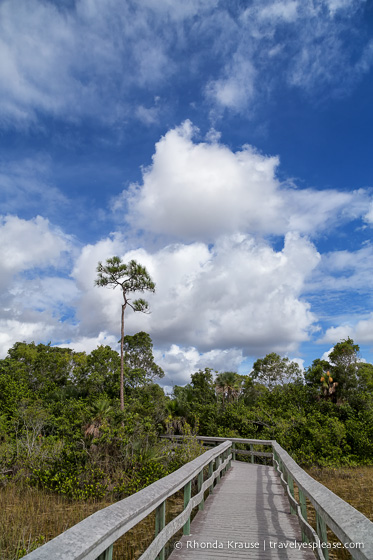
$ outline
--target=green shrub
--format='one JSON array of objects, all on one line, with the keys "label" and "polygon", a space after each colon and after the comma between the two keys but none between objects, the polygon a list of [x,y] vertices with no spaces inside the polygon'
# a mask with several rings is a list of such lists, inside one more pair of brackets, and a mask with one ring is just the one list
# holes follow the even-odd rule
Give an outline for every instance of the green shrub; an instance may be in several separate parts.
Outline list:
[{"label": "green shrub", "polygon": [[101,499],[105,496],[108,486],[105,473],[97,467],[93,466],[83,467],[79,466],[74,470],[61,469],[56,468],[52,469],[33,469],[29,484],[36,484],[44,488],[69,497],[82,500],[93,498]]}]

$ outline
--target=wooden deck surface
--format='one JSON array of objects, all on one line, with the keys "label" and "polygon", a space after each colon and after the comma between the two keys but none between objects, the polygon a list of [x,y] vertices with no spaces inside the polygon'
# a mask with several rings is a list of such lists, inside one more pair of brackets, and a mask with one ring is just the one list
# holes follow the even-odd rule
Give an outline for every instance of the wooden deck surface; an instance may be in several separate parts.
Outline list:
[{"label": "wooden deck surface", "polygon": [[207,500],[203,511],[198,512],[191,525],[191,534],[182,538],[170,556],[170,560],[201,560],[250,559],[273,560],[277,559],[296,560],[316,560],[312,550],[299,548],[302,544],[300,530],[297,517],[290,514],[289,503],[273,467],[245,463],[232,460],[232,467],[221,480]]}]

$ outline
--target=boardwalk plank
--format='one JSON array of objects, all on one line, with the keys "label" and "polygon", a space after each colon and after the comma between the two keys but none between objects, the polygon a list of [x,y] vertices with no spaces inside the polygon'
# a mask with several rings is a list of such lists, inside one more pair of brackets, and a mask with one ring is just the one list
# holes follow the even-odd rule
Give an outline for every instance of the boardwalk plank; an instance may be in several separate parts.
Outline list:
[{"label": "boardwalk plank", "polygon": [[203,511],[198,512],[191,525],[191,534],[182,538],[179,545],[183,548],[173,550],[169,560],[231,560],[235,558],[244,560],[314,560],[315,556],[311,550],[300,549],[301,543],[301,534],[297,518],[291,515],[288,501],[273,467],[245,463],[234,460],[232,469],[228,472],[207,500]]}]

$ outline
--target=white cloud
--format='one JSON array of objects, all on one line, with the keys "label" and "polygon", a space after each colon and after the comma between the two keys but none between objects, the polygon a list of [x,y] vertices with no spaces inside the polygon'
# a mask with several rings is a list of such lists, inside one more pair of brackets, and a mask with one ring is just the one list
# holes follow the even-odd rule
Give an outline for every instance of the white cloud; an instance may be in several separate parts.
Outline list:
[{"label": "white cloud", "polygon": [[34,341],[47,341],[52,339],[55,331],[47,324],[45,324],[39,317],[39,321],[26,322],[23,318],[22,320],[10,319],[4,319],[0,318],[0,358],[4,358],[9,350],[16,342],[23,341],[29,342]]},{"label": "white cloud", "polygon": [[108,122],[120,121],[128,111],[125,101],[133,86],[150,87],[169,75],[172,66],[162,40],[147,20],[148,12],[133,10],[125,3],[115,0],[104,3],[87,0],[78,0],[73,9],[38,0],[6,0],[0,4],[0,55],[3,62],[0,69],[0,91],[3,99],[1,114],[4,123],[10,125],[12,120],[19,123],[37,122],[39,111],[74,121],[86,116],[94,116]]},{"label": "white cloud", "polygon": [[219,238],[212,249],[203,243],[170,245],[151,254],[144,249],[119,253],[112,240],[106,240],[95,246],[86,247],[76,265],[74,274],[82,293],[77,312],[80,323],[79,331],[81,336],[93,337],[102,330],[119,335],[121,294],[114,290],[94,287],[95,269],[99,258],[117,253],[126,262],[133,258],[145,265],[156,284],[156,294],[144,294],[150,304],[151,314],[145,315],[128,311],[125,318],[126,332],[133,333],[142,330],[149,332],[158,349],[173,344],[182,347],[192,347],[203,353],[216,349],[242,349],[245,354],[256,354],[272,350],[285,352],[295,350],[302,341],[307,340],[315,321],[309,305],[300,298],[305,280],[319,261],[318,253],[312,244],[295,234],[289,234],[286,238],[284,250],[277,252],[264,242],[259,243],[249,236],[239,235]]},{"label": "white cloud", "polygon": [[290,361],[296,363],[299,367],[302,372],[304,372],[304,360],[300,358],[291,358]]},{"label": "white cloud", "polygon": [[368,198],[368,195],[362,188],[355,191],[343,192],[330,189],[319,191],[309,188],[296,190],[288,189],[283,189],[282,194],[284,205],[288,210],[287,222],[286,227],[291,231],[295,230],[305,233],[312,234],[326,229],[330,229],[339,223],[347,222],[364,217]]},{"label": "white cloud", "polygon": [[371,289],[373,270],[373,247],[370,243],[355,251],[343,250],[322,254],[319,266],[310,279],[310,290],[317,292],[323,291],[327,293],[344,291],[349,292],[349,291],[365,293],[369,293]]},{"label": "white cloud", "polygon": [[324,336],[319,342],[326,342],[335,344],[350,337],[352,339],[358,344],[373,344],[373,313],[369,313],[368,317],[352,322],[327,329]]},{"label": "white cloud", "polygon": [[77,352],[85,352],[89,354],[99,346],[103,345],[103,347],[107,345],[116,350],[119,351],[118,336],[111,335],[106,332],[100,332],[97,336],[93,337],[79,336],[75,338],[72,342],[64,343],[57,346],[64,348],[70,348]]},{"label": "white cloud", "polygon": [[76,261],[72,273],[72,277],[81,293],[81,296],[77,304],[77,317],[79,321],[79,332],[76,336],[86,337],[89,339],[95,339],[97,333],[102,332],[117,333],[118,340],[120,335],[120,312],[121,294],[116,290],[95,287],[95,280],[97,277],[96,269],[99,261],[106,263],[106,259],[115,255],[121,255],[123,252],[123,245],[116,236],[109,239],[100,240],[96,245],[88,245],[83,248],[80,255]]},{"label": "white cloud", "polygon": [[16,161],[2,161],[0,164],[0,200],[3,211],[12,214],[20,211],[26,209],[28,213],[35,213],[40,212],[40,207],[50,216],[57,212],[61,213],[62,209],[71,212],[71,207],[67,198],[53,183],[51,177],[50,160],[42,156],[36,156],[33,158],[20,159]]},{"label": "white cloud", "polygon": [[[291,87],[298,87],[309,99],[321,93],[327,97],[337,95],[345,95],[371,66],[373,58],[368,36],[362,38],[361,44],[355,45],[357,58],[351,56],[351,44],[345,40],[348,35],[354,41],[354,32],[360,21],[361,7],[366,0],[286,0],[255,0],[239,14],[231,29],[230,40],[225,39],[224,62],[218,72],[218,76],[210,80],[206,89],[207,99],[215,104],[218,109],[226,109],[246,115],[252,114],[259,104],[265,103],[278,89],[279,79]],[[214,48],[219,52],[217,43]]]},{"label": "white cloud", "polygon": [[[369,37],[364,40],[364,31],[361,36],[362,42],[352,56],[350,42],[345,40],[347,35],[353,31],[359,23],[352,24],[353,21],[358,22],[364,0],[320,0],[314,3],[309,2],[301,4],[301,18],[298,22],[297,36],[294,41],[294,45],[298,44],[291,61],[287,66],[287,75],[288,83],[302,90],[309,98],[315,95],[332,96],[346,96],[354,86],[370,68],[373,61]],[[350,40],[354,41],[353,34]]]},{"label": "white cloud", "polygon": [[0,258],[2,273],[2,278],[7,277],[29,269],[56,265],[60,262],[61,256],[64,252],[69,251],[71,242],[68,236],[64,235],[60,230],[52,228],[48,220],[39,216],[31,220],[25,220],[21,219],[16,216],[0,216],[0,233],[2,241],[0,248]]},{"label": "white cloud", "polygon": [[246,109],[248,102],[253,98],[255,91],[255,85],[256,71],[254,66],[250,60],[236,53],[224,69],[223,76],[217,80],[211,81],[206,85],[206,94],[208,98],[213,100],[218,106],[239,112]]},{"label": "white cloud", "polygon": [[179,239],[196,240],[212,240],[218,235],[239,231],[246,232],[285,235],[289,230],[312,235],[339,223],[360,217],[366,213],[367,193],[362,190],[351,192],[339,192],[335,190],[294,189],[280,183],[275,175],[280,159],[260,154],[249,146],[244,146],[241,151],[234,152],[219,142],[216,133],[211,143],[195,142],[192,138],[199,133],[189,120],[182,125],[167,132],[156,145],[151,167],[143,170],[143,184],[133,186],[118,197],[112,206],[117,210],[128,204],[127,219],[133,227]]},{"label": "white cloud", "polygon": [[365,222],[366,222],[373,225],[373,200],[369,205],[369,209],[367,213],[363,217]]},{"label": "white cloud", "polygon": [[[340,38],[354,33],[363,0],[303,0],[253,0],[249,7],[233,9],[214,0],[196,0],[181,4],[165,0],[143,2],[138,6],[117,0],[106,1],[78,0],[69,7],[66,3],[54,3],[41,0],[3,0],[0,4],[0,92],[1,96],[0,123],[4,126],[40,126],[40,115],[47,115],[77,123],[83,118],[95,117],[106,124],[122,126],[134,116],[141,119],[155,119],[154,115],[139,98],[163,94],[165,108],[174,97],[180,80],[171,80],[181,72],[195,84],[190,102],[196,102],[200,93],[204,93],[210,109],[212,103],[216,109],[252,114],[256,104],[267,100],[279,76],[308,94],[328,85],[327,95],[336,88],[340,94],[362,76],[372,64],[372,49],[367,40],[355,47],[356,57],[350,57],[350,44]],[[196,71],[206,66],[206,61],[211,61],[205,80],[195,82]],[[189,47],[195,43],[199,48],[192,51]]]},{"label": "white cloud", "polygon": [[334,347],[331,347],[330,349],[323,353],[323,354],[320,359],[322,360],[329,361],[329,356],[331,352],[332,352]]},{"label": "white cloud", "polygon": [[[125,330],[130,334],[143,330],[149,332],[158,350],[172,347],[184,356],[177,376],[186,380],[185,372],[214,362],[230,364],[242,357],[263,355],[271,350],[281,353],[295,352],[316,328],[317,319],[303,295],[312,281],[312,291],[329,282],[330,289],[346,289],[352,274],[354,288],[366,286],[371,277],[371,246],[366,246],[356,253],[341,252],[320,256],[315,247],[302,233],[318,233],[328,224],[366,214],[366,195],[362,190],[352,195],[333,191],[297,190],[280,183],[276,177],[277,158],[262,155],[247,147],[235,153],[220,143],[216,132],[209,143],[193,142],[193,127],[190,122],[168,132],[157,144],[152,166],[144,171],[143,184],[132,190],[128,201],[134,224],[169,237],[165,243],[140,247],[145,238],[130,241],[117,234],[82,248],[78,256],[72,239],[40,217],[27,221],[10,215],[1,221],[2,249],[3,311],[0,315],[7,342],[19,340],[19,336],[46,341],[50,339],[89,351],[102,342],[116,346],[120,331],[121,292],[94,286],[97,263],[117,254],[126,262],[133,258],[146,266],[156,283],[156,294],[144,295],[150,301],[151,315],[145,315],[128,311],[125,318]],[[273,232],[285,235],[283,249],[276,249],[260,235]],[[174,353],[164,350],[165,362],[173,360]],[[71,276],[67,276],[73,259],[74,264]],[[180,239],[170,244],[169,236]]]},{"label": "white cloud", "polygon": [[236,371],[243,359],[242,351],[237,349],[227,349],[229,350],[214,349],[208,352],[201,353],[194,347],[185,348],[174,344],[165,350],[155,350],[154,354],[156,363],[162,367],[166,373],[165,377],[160,382],[170,393],[174,385],[184,385],[190,382],[190,376],[200,369],[204,369],[208,367],[216,371]]},{"label": "white cloud", "polygon": [[148,108],[143,106],[144,105],[139,105],[137,109],[136,110],[136,114],[140,121],[147,125],[151,125],[156,123],[158,121],[159,117],[159,109],[156,107],[152,107]]},{"label": "white cloud", "polygon": [[[193,127],[188,120],[180,127],[170,131],[157,143],[152,166],[143,172],[143,186],[133,186],[127,198],[129,207],[129,218],[132,224],[151,231],[192,239],[208,239],[225,232],[232,232],[242,229],[263,230],[267,221],[274,223],[278,222],[277,214],[282,205],[276,191],[278,183],[273,175],[279,159],[262,156],[249,147],[245,147],[241,152],[233,153],[226,146],[216,143],[210,144],[204,143],[196,144],[192,142]],[[263,206],[263,213],[257,213],[258,206]]]},{"label": "white cloud", "polygon": [[319,255],[311,243],[295,234],[288,234],[282,251],[275,251],[267,244],[247,235],[220,236],[212,248],[201,242],[170,245],[151,253],[144,248],[125,252],[125,244],[118,239],[108,239],[84,248],[74,270],[74,276],[81,290],[77,311],[79,326],[70,347],[90,351],[99,343],[116,343],[119,337],[121,293],[115,290],[94,287],[97,261],[117,253],[126,262],[133,258],[145,266],[156,283],[156,294],[143,294],[150,304],[151,314],[145,315],[127,310],[125,317],[125,331],[130,334],[143,330],[150,333],[155,346],[156,361],[167,372],[162,384],[170,389],[175,384],[182,385],[190,381],[190,373],[208,367],[219,370],[237,370],[247,355],[264,355],[271,350],[283,353],[295,352],[301,342],[307,340],[315,325],[316,317],[312,314],[309,304],[301,298],[305,281],[319,261]]},{"label": "white cloud", "polygon": [[70,308],[74,305],[78,293],[74,284],[70,279],[62,277],[69,265],[69,260],[73,252],[72,240],[58,229],[53,227],[47,220],[39,216],[31,220],[23,220],[13,215],[0,218],[0,234],[2,242],[0,246],[0,276],[1,290],[0,333],[1,354],[4,355],[10,346],[20,340],[32,341],[30,340],[45,341],[62,338],[64,332],[66,336],[71,329],[68,324],[63,326],[61,316],[72,313]]},{"label": "white cloud", "polygon": [[277,21],[282,20],[288,22],[292,22],[297,19],[298,1],[290,0],[286,2],[276,2],[265,5],[259,9],[258,16],[259,20],[273,20]]},{"label": "white cloud", "polygon": [[347,10],[356,9],[358,6],[363,4],[365,0],[325,0],[330,13],[333,16],[338,12],[342,10]]}]

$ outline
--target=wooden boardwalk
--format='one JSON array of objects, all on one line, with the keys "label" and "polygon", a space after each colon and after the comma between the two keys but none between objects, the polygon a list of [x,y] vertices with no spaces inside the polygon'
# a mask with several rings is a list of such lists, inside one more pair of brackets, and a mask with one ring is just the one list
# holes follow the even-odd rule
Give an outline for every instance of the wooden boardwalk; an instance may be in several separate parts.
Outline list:
[{"label": "wooden boardwalk", "polygon": [[191,534],[182,538],[170,556],[170,560],[201,560],[250,559],[273,560],[277,559],[296,560],[316,560],[312,551],[302,548],[301,534],[297,517],[291,514],[288,500],[273,467],[232,461],[232,467],[223,478],[220,484],[215,487],[212,495],[206,500],[204,510],[197,513],[191,524]]}]

